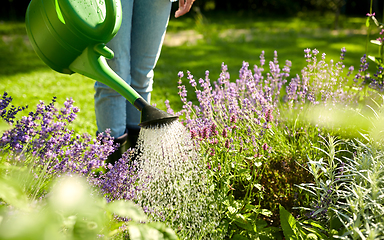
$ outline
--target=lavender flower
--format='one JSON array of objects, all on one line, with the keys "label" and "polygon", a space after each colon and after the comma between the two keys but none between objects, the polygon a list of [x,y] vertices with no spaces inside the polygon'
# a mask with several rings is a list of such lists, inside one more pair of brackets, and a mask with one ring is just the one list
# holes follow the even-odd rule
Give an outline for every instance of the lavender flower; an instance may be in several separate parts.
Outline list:
[{"label": "lavender flower", "polygon": [[106,167],[104,162],[109,154],[113,152],[114,148],[112,139],[107,131],[105,135],[101,134],[94,140],[88,134],[79,135],[75,135],[73,131],[68,129],[68,124],[73,122],[79,109],[73,106],[73,100],[68,98],[63,107],[60,111],[53,106],[56,100],[53,98],[52,102],[46,106],[42,101],[37,105],[36,112],[31,112],[16,122],[15,126],[11,129],[3,133],[0,140],[0,146],[5,150],[9,150],[18,153],[28,153],[37,157],[34,164],[38,168],[45,169],[52,176],[59,175],[65,173],[77,173],[86,176],[90,175],[97,169]]},{"label": "lavender flower", "polygon": [[194,79],[193,75],[190,75],[192,74],[188,71],[187,70],[187,75],[188,75],[187,79],[188,79],[190,84],[191,84],[192,87],[196,87],[197,85],[195,80]]},{"label": "lavender flower", "polygon": [[[306,103],[310,103],[315,105],[322,104],[336,104],[351,105],[356,103],[358,92],[346,87],[349,83],[348,76],[352,75],[353,67],[350,67],[346,77],[342,76],[345,66],[342,62],[334,63],[331,59],[328,64],[325,59],[325,54],[322,54],[321,60],[317,61],[317,55],[320,53],[316,50],[312,51],[313,56],[309,56],[311,52],[310,48],[305,50],[307,60],[309,59],[307,66],[302,69],[302,73],[293,78],[286,89],[288,105],[291,108],[298,108]],[[355,79],[355,85],[359,90],[360,88],[359,84],[365,84],[358,81],[362,75],[359,73]],[[365,57],[362,57],[362,64],[364,70],[367,67]],[[345,48],[342,48],[342,56],[343,58],[346,51]]]},{"label": "lavender flower", "polygon": [[305,57],[307,62],[311,62],[311,56],[313,56],[309,53],[312,51],[308,48],[307,47],[304,51],[305,53]]},{"label": "lavender flower", "polygon": [[107,198],[107,201],[122,200],[132,200],[136,199],[136,195],[138,191],[144,190],[144,185],[140,186],[137,186],[138,174],[138,165],[136,161],[132,160],[132,157],[134,153],[133,150],[129,150],[124,153],[122,157],[113,165],[108,166],[109,171],[105,173],[91,179],[91,183],[101,189],[101,193]]},{"label": "lavender flower", "polygon": [[340,60],[344,60],[346,49],[344,46],[341,50],[341,53]]},{"label": "lavender flower", "polygon": [[0,100],[0,117],[7,122],[12,124],[13,122],[14,124],[15,115],[19,112],[24,110],[29,106],[21,107],[10,106],[10,102],[11,103],[13,99],[9,96],[8,98],[8,93],[6,92],[5,91],[1,99]]},{"label": "lavender flower", "polygon": [[264,58],[265,53],[266,52],[262,51],[260,57],[260,65],[261,67],[264,66],[265,62],[265,56]]}]

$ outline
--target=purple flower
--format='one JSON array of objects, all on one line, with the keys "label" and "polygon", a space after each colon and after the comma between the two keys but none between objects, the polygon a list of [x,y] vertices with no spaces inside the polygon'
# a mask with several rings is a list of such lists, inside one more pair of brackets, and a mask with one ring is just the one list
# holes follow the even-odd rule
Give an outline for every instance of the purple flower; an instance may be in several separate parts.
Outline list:
[{"label": "purple flower", "polygon": [[232,123],[236,123],[237,119],[236,115],[232,115],[230,121]]},{"label": "purple flower", "polygon": [[211,169],[211,165],[208,161],[207,163],[207,168],[210,169]]},{"label": "purple flower", "polygon": [[309,63],[310,61],[311,63],[311,59],[312,55],[309,53],[312,51],[308,48],[304,50],[305,54],[306,61]]},{"label": "purple flower", "polygon": [[212,123],[210,130],[210,131],[212,135],[213,136],[218,135],[218,131],[216,129],[217,127],[215,123]]},{"label": "purple flower", "polygon": [[260,66],[264,66],[265,62],[265,56],[264,58],[265,53],[266,52],[262,51],[260,57]]},{"label": "purple flower", "polygon": [[22,107],[16,107],[9,104],[11,103],[13,99],[12,97],[8,97],[8,93],[6,92],[4,92],[2,97],[0,100],[0,117],[7,122],[12,124],[14,121],[16,114],[21,111],[25,110],[28,106]]},{"label": "purple flower", "polygon": [[341,53],[340,60],[344,60],[345,55],[346,51],[346,49],[344,46],[341,50]]},{"label": "purple flower", "polygon": [[228,134],[227,136],[227,130],[225,127],[222,132],[222,136],[225,138],[227,138]]},{"label": "purple flower", "polygon": [[354,70],[354,66],[351,66],[347,69],[349,70],[347,74],[347,76],[350,76]]},{"label": "purple flower", "polygon": [[189,80],[189,84],[190,83],[192,87],[196,87],[197,85],[195,79],[194,81],[194,76],[192,75],[191,74],[188,70],[187,72],[188,76],[187,79]]},{"label": "purple flower", "polygon": [[73,106],[73,100],[69,99],[64,103],[65,107],[59,111],[54,107],[55,97],[52,102],[46,106],[42,101],[37,105],[36,112],[32,112],[18,120],[13,128],[3,133],[0,141],[0,145],[5,149],[19,153],[25,153],[35,155],[35,167],[44,169],[51,175],[60,175],[64,173],[76,173],[87,176],[97,169],[105,167],[104,162],[109,154],[114,151],[113,142],[107,132],[107,136],[99,135],[97,139],[92,140],[90,136],[86,134],[80,135],[75,135],[73,130],[69,130],[67,125],[73,121],[79,109]]},{"label": "purple flower", "polygon": [[137,186],[138,176],[138,166],[137,162],[131,159],[133,155],[133,150],[127,150],[123,155],[114,165],[109,165],[109,171],[105,173],[91,179],[91,183],[101,189],[102,194],[106,197],[108,201],[121,200],[133,200],[136,198],[137,192],[143,190],[145,185]]},{"label": "purple flower", "polygon": [[269,109],[267,111],[266,109],[265,118],[267,122],[269,122],[273,121],[273,118],[272,111],[273,110]]},{"label": "purple flower", "polygon": [[269,148],[267,143],[265,143],[262,145],[262,149],[265,151],[268,151]]},{"label": "purple flower", "polygon": [[215,150],[216,149],[212,148],[210,150],[210,156],[214,156],[215,154]]},{"label": "purple flower", "polygon": [[202,138],[207,139],[209,136],[209,129],[210,128],[207,127],[203,128],[202,134]]},{"label": "purple flower", "polygon": [[230,140],[228,139],[226,139],[225,144],[224,143],[225,148],[229,149],[230,147]]}]

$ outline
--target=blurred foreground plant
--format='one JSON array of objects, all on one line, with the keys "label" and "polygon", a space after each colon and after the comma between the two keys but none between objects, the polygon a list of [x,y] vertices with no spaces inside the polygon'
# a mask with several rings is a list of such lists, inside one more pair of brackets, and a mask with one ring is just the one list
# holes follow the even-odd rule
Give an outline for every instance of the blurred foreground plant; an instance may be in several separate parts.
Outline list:
[{"label": "blurred foreground plant", "polygon": [[[144,187],[136,184],[138,167],[132,160],[133,152],[128,150],[115,165],[105,165],[104,160],[114,150],[113,139],[109,135],[108,131],[98,135],[96,139],[92,139],[89,135],[74,135],[73,131],[68,129],[68,125],[74,121],[78,110],[70,99],[65,102],[65,107],[59,110],[55,108],[54,101],[46,106],[42,101],[37,107],[36,112],[31,112],[17,121],[13,121],[15,114],[25,109],[11,106],[12,98],[5,93],[0,101],[0,114],[6,123],[2,129],[0,143],[0,204],[1,208],[0,225],[1,239],[74,239],[97,239],[178,239],[175,233],[164,224],[157,222],[142,224],[147,221],[146,216],[134,203],[129,201],[136,199],[136,193]],[[90,186],[94,187],[91,193]]]},{"label": "blurred foreground plant", "polygon": [[[147,221],[146,216],[143,211],[132,202],[120,200],[107,203],[104,199],[93,193],[87,181],[83,178],[75,176],[69,176],[56,179],[47,198],[36,202],[28,201],[25,192],[21,191],[17,179],[12,179],[0,178],[0,197],[6,202],[0,200],[0,239],[21,239],[34,239],[38,240],[45,239],[80,239],[84,240],[89,239],[171,239],[179,239],[174,231],[168,228],[162,223],[142,223]],[[118,219],[130,219],[130,221],[123,221]],[[20,199],[24,199],[21,205]],[[9,196],[4,197],[4,193]]]}]

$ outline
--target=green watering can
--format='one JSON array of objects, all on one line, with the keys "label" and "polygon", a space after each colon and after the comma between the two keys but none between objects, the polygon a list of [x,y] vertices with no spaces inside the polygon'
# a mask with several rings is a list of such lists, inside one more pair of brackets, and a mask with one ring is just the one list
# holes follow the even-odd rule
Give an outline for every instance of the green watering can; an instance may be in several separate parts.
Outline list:
[{"label": "green watering can", "polygon": [[31,0],[26,13],[26,25],[28,36],[33,47],[37,54],[49,67],[58,72],[66,74],[71,74],[76,72],[103,83],[111,87],[123,96],[141,112],[141,121],[140,126],[152,126],[172,122],[178,118],[154,107],[150,105],[130,86],[115,73],[108,65],[106,59],[113,59],[114,53],[104,44],[111,40],[116,34],[120,27],[122,18],[121,4],[120,0]]}]

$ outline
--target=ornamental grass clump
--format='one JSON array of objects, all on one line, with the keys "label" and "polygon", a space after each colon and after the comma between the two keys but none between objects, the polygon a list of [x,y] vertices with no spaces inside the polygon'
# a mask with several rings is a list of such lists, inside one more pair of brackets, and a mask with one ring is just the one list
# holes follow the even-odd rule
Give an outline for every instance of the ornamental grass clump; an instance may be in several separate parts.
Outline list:
[{"label": "ornamental grass clump", "polygon": [[378,111],[371,108],[374,112],[373,117],[366,115],[365,120],[371,123],[369,131],[361,133],[360,137],[349,141],[342,141],[330,136],[324,140],[323,152],[326,153],[327,158],[319,158],[309,161],[307,165],[308,170],[314,178],[314,182],[310,183],[303,183],[299,186],[309,193],[311,197],[312,203],[309,208],[306,208],[307,214],[301,218],[302,223],[309,219],[316,222],[322,226],[322,232],[326,234],[329,238],[348,239],[384,239],[384,219],[383,215],[384,211],[384,185],[383,142],[382,134],[383,106],[378,105]]},{"label": "ornamental grass clump", "polygon": [[308,163],[308,170],[314,177],[315,183],[304,183],[299,186],[309,192],[313,201],[310,208],[306,208],[307,214],[301,218],[301,221],[308,219],[314,220],[323,227],[322,232],[326,234],[329,238],[352,239],[384,239],[384,201],[383,197],[384,181],[383,146],[377,146],[371,139],[365,138],[369,141],[365,143],[357,139],[350,143],[352,151],[348,151],[347,154],[343,154],[343,158],[336,158],[335,153],[331,151],[340,141],[332,142],[331,136],[326,145],[328,149],[328,158],[325,162],[324,159],[312,160]]}]

